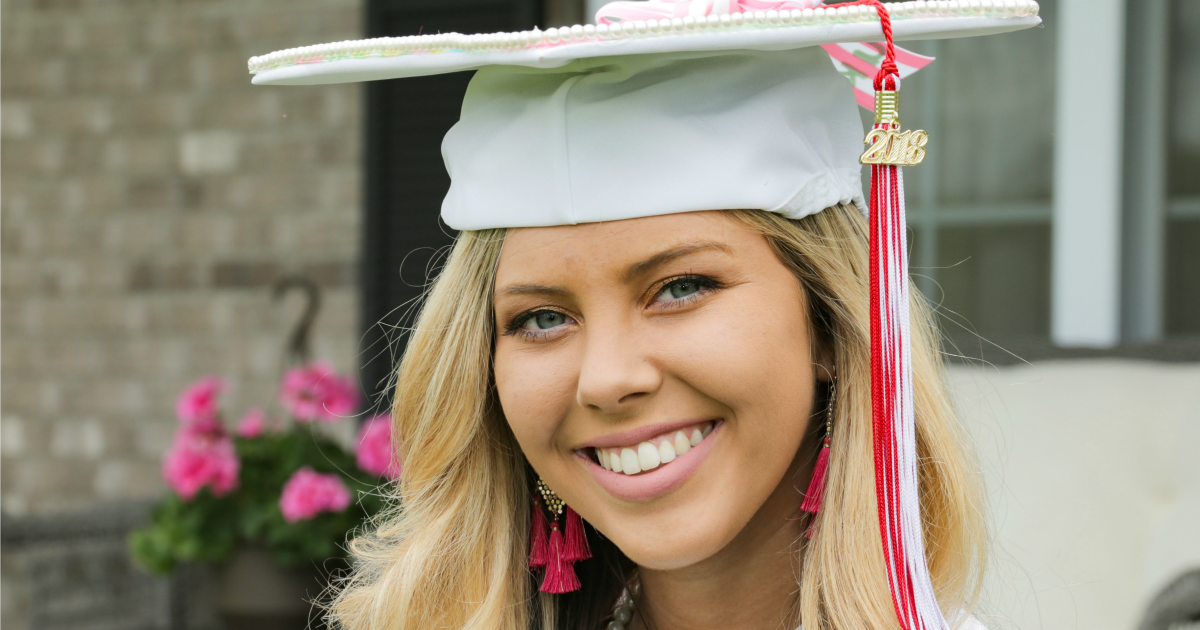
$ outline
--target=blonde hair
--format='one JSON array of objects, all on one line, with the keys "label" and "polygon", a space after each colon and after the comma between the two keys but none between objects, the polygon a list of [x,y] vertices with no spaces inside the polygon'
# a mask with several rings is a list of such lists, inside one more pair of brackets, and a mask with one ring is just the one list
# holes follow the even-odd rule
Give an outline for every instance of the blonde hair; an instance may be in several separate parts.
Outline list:
[{"label": "blonde hair", "polygon": [[[613,548],[595,554],[609,557],[605,567],[580,577],[592,597],[540,595],[526,565],[530,495],[527,465],[498,405],[491,374],[493,339],[492,288],[505,231],[462,232],[417,318],[396,379],[393,431],[405,454],[404,475],[393,492],[392,506],[370,529],[349,543],[355,569],[342,583],[329,609],[330,620],[349,630],[430,630],[435,628],[505,630],[596,630],[601,618],[593,611],[614,605],[616,594],[636,569]],[[898,627],[886,579],[876,510],[871,427],[867,225],[855,207],[840,205],[797,221],[760,211],[728,211],[729,216],[767,239],[780,261],[793,271],[809,295],[810,320],[818,345],[831,352],[839,383],[826,491],[812,540],[800,542],[803,562],[798,588],[798,612],[806,630],[875,630]],[[945,388],[936,330],[929,308],[917,294],[912,301],[913,364],[921,505],[928,563],[938,597],[952,624],[973,608],[979,593],[986,556],[986,540],[978,479]],[[815,455],[820,440],[806,439],[803,445]]]}]

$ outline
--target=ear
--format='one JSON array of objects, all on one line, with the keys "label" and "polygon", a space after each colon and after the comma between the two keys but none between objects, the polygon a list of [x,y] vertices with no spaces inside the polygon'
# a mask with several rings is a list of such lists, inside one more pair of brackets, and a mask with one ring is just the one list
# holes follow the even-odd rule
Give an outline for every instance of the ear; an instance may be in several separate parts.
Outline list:
[{"label": "ear", "polygon": [[831,345],[827,343],[818,343],[814,345],[813,355],[814,371],[816,376],[817,382],[826,383],[833,381],[837,375],[837,370]]}]

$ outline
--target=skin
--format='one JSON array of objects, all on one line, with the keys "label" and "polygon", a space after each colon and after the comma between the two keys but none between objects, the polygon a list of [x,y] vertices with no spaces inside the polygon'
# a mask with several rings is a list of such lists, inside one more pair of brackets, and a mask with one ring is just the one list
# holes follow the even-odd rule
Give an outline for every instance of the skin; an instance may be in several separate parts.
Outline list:
[{"label": "skin", "polygon": [[[502,408],[527,459],[551,488],[641,567],[642,595],[633,627],[662,630],[794,628],[795,581],[799,569],[796,542],[803,534],[798,508],[812,464],[811,448],[801,446],[813,414],[815,384],[831,375],[833,367],[814,355],[805,292],[797,278],[779,261],[765,239],[718,212],[699,212],[582,225],[511,230],[497,269],[495,377]],[[595,480],[576,449],[589,440],[630,429],[685,419],[724,421],[709,455],[690,478],[665,494],[646,501],[628,502],[609,494]]]}]

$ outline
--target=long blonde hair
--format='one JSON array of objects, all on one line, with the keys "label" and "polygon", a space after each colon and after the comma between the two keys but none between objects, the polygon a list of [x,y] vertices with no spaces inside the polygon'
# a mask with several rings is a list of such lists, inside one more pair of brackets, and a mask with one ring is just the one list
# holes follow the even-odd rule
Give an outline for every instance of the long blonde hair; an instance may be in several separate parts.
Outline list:
[{"label": "long blonde hair", "polygon": [[[437,628],[483,630],[598,630],[595,609],[613,605],[616,594],[637,568],[614,560],[615,547],[595,555],[609,557],[604,570],[582,575],[585,591],[594,587],[593,597],[540,595],[526,565],[530,495],[527,464],[500,410],[492,379],[493,324],[492,288],[505,230],[487,230],[460,234],[416,321],[395,382],[394,434],[405,455],[403,477],[393,490],[392,507],[349,545],[355,569],[340,585],[328,611],[332,622],[349,630],[431,630]],[[871,427],[867,225],[854,206],[840,205],[797,221],[760,211],[728,211],[730,217],[765,237],[780,260],[793,271],[809,295],[811,324],[819,344],[832,353],[840,384],[826,488],[813,539],[800,543],[803,562],[798,588],[798,610],[806,630],[876,630],[898,627],[886,580],[876,510]],[[913,365],[921,505],[928,563],[939,599],[952,623],[973,608],[980,590],[987,549],[979,482],[945,388],[935,325],[925,301],[916,293],[912,302]],[[806,438],[803,447],[815,454],[820,440]],[[616,581],[586,578],[618,572]]]}]

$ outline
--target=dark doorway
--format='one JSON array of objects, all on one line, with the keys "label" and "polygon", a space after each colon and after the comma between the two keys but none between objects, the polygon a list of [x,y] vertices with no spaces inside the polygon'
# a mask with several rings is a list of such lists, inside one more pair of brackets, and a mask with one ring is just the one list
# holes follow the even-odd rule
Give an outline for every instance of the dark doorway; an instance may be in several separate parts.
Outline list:
[{"label": "dark doorway", "polygon": [[[417,302],[455,233],[439,221],[440,206],[450,184],[439,150],[443,136],[459,118],[461,102],[472,72],[462,72],[448,75],[371,82],[366,85],[365,172],[361,311],[364,334],[360,364],[362,384],[371,404],[388,405],[381,397],[389,375],[407,343],[400,327],[412,321]],[[532,29],[542,15],[542,0],[367,0],[367,37],[396,36],[445,32],[474,33]]]}]

